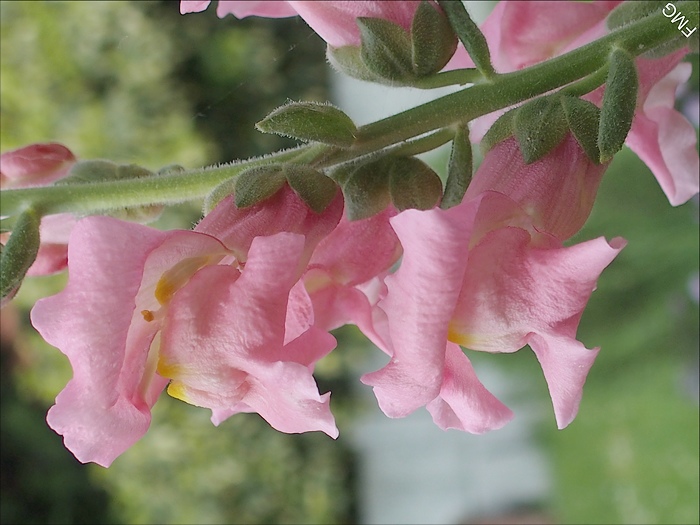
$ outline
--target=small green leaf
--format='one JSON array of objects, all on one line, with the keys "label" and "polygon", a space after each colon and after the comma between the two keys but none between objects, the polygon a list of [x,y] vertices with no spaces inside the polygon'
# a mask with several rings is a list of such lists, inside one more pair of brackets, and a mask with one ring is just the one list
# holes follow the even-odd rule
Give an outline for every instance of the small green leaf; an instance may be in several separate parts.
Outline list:
[{"label": "small green leaf", "polygon": [[67,176],[57,181],[55,185],[96,182],[114,180],[118,178],[118,173],[119,165],[111,161],[100,159],[92,159],[90,160],[82,160],[73,165]]},{"label": "small green leaf", "polygon": [[657,0],[648,1],[644,0],[637,0],[633,2],[624,2],[615,7],[608,15],[606,22],[608,29],[612,31],[630,23],[641,19],[664,8],[664,3]]},{"label": "small green leaf", "polygon": [[336,48],[329,46],[327,48],[327,58],[332,67],[341,73],[360,80],[387,85],[397,85],[396,82],[381,77],[369,69],[362,60],[360,48],[356,46],[344,46]]},{"label": "small green leaf", "polygon": [[360,30],[362,44],[360,54],[363,62],[370,71],[385,79],[397,82],[405,82],[415,78],[412,62],[412,47],[410,35],[400,26],[387,20],[376,18],[358,17],[356,21]]},{"label": "small green leaf", "polygon": [[293,191],[316,213],[322,213],[334,199],[338,190],[337,184],[332,180],[321,172],[312,168],[301,165],[286,165],[285,170],[286,178]]},{"label": "small green leaf", "polygon": [[600,163],[600,153],[597,142],[600,114],[600,109],[592,103],[575,97],[567,96],[561,97],[561,102],[568,125],[575,138],[590,160],[598,164]]},{"label": "small green leaf", "polygon": [[520,108],[514,108],[501,115],[492,125],[481,140],[480,145],[483,156],[484,155],[497,144],[514,135],[514,119],[517,112]]},{"label": "small green leaf", "polygon": [[559,98],[555,96],[546,96],[535,99],[521,106],[514,117],[513,126],[515,136],[518,141],[525,163],[529,164],[542,158],[559,144],[565,137],[569,129]]},{"label": "small green leaf", "polygon": [[3,248],[0,257],[0,298],[5,299],[15,292],[22,282],[28,270],[36,259],[40,244],[40,236],[39,232],[40,222],[40,215],[30,208],[22,213],[17,220],[7,243]]},{"label": "small green leaf", "polygon": [[247,169],[241,172],[236,179],[234,186],[235,203],[238,208],[245,208],[259,203],[274,195],[282,188],[286,181],[283,164],[268,164]]},{"label": "small green leaf", "polygon": [[598,139],[598,146],[600,150],[600,159],[602,163],[609,161],[623,146],[632,123],[636,107],[638,86],[638,79],[634,59],[624,50],[617,48],[611,52],[609,70],[601,109]]},{"label": "small green leaf", "polygon": [[266,133],[273,133],[305,141],[314,141],[341,147],[350,147],[355,140],[356,128],[351,118],[339,109],[329,104],[324,104],[313,102],[292,102],[276,109],[255,125],[257,129]]},{"label": "small green leaf", "polygon": [[453,56],[457,48],[457,38],[444,14],[427,1],[423,0],[419,5],[412,21],[411,33],[413,65],[413,72],[420,77],[440,72]]},{"label": "small green leaf", "polygon": [[481,31],[471,18],[462,1],[446,0],[438,0],[438,3],[448,17],[450,24],[467,51],[472,60],[477,68],[485,77],[489,78],[495,74],[494,68],[491,63],[490,53],[486,39]]},{"label": "small green leaf", "polygon": [[349,220],[361,220],[372,216],[384,210],[391,201],[389,190],[389,172],[384,162],[381,161],[361,166],[351,173],[345,182],[342,188],[345,199],[346,213]]},{"label": "small green leaf", "polygon": [[389,187],[392,201],[397,210],[402,211],[408,209],[428,210],[436,206],[442,195],[442,184],[438,175],[422,161],[413,157],[400,157],[387,160],[390,167]]},{"label": "small green leaf", "polygon": [[448,173],[443,197],[441,203],[441,209],[447,209],[461,203],[472,177],[473,169],[473,163],[472,146],[469,139],[469,127],[465,124],[460,126],[452,142],[452,148],[448,166]]},{"label": "small green leaf", "polygon": [[203,205],[203,215],[207,215],[213,211],[219,203],[227,197],[234,194],[238,177],[235,176],[220,183],[205,197]]}]

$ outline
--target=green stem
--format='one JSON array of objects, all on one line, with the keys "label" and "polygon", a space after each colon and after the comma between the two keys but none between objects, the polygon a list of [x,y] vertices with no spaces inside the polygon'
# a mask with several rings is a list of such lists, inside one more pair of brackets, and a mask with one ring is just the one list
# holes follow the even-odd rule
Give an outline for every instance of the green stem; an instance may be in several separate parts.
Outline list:
[{"label": "green stem", "polygon": [[[357,160],[413,138],[471,120],[584,79],[575,90],[581,90],[591,78],[598,79],[595,73],[606,67],[609,53],[613,46],[623,47],[631,54],[638,55],[678,36],[678,29],[659,12],[627,25],[592,43],[550,60],[513,73],[495,75],[490,79],[395,115],[359,128],[355,145],[346,149],[319,144],[313,144],[255,159],[172,174],[140,179],[0,191],[0,215],[15,215],[31,206],[43,214],[69,212],[80,214],[96,213],[119,208],[160,203],[169,204],[203,198],[218,184],[233,177],[246,168],[273,162],[311,163],[318,168],[330,168],[341,163]],[[467,73],[448,73],[441,78],[456,78]]]},{"label": "green stem", "polygon": [[471,68],[465,69],[458,69],[440,72],[430,76],[418,79],[413,87],[421,89],[432,89],[455,85],[464,85],[477,83],[484,80],[483,76],[477,69]]}]

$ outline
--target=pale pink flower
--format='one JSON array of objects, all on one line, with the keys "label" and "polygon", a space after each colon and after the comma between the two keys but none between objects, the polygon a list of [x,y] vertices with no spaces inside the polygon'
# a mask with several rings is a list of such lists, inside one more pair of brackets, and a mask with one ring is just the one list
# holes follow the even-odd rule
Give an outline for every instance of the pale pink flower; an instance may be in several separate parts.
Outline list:
[{"label": "pale pink flower", "polygon": [[[510,418],[509,411],[487,392],[468,386],[477,380],[467,360],[458,355],[456,344],[475,350],[491,352],[513,352],[529,344],[540,362],[551,395],[558,427],[563,428],[573,420],[578,409],[585,379],[599,349],[590,350],[576,340],[576,331],[583,310],[601,272],[614,258],[624,245],[624,240],[615,239],[609,243],[600,238],[567,248],[554,238],[522,227],[528,216],[509,198],[496,192],[487,192],[448,210],[406,211],[391,220],[404,249],[402,264],[398,271],[386,279],[388,292],[378,306],[386,313],[392,356],[388,366],[363,377],[363,382],[372,386],[383,412],[392,417],[402,417],[426,404],[436,420],[458,427],[465,419],[458,416],[458,408],[480,407],[469,416],[484,430],[501,426]],[[457,401],[452,404],[443,396],[446,389],[453,394],[471,393],[473,402]],[[445,387],[454,380],[457,386]]]},{"label": "pale pink flower", "polygon": [[[654,60],[650,59],[638,58],[636,62],[640,79],[640,92],[638,98],[638,109],[625,143],[651,170],[671,204],[675,206],[684,203],[697,194],[700,188],[700,160],[696,146],[697,141],[695,129],[682,113],[674,109],[677,88],[689,80],[692,70],[692,64],[679,61],[685,53],[683,50],[663,58]],[[597,98],[602,96],[602,89],[585,97],[595,103]]]},{"label": "pale pink flower", "polygon": [[563,141],[544,157],[530,164],[525,163],[518,143],[513,136],[494,146],[485,157],[474,176],[468,188],[465,199],[475,198],[485,191],[492,190],[505,194],[519,204],[527,213],[533,227],[562,241],[574,236],[584,225],[592,209],[600,182],[609,163],[597,164],[588,158],[573,136],[569,133]]},{"label": "pale pink flower", "polygon": [[[638,110],[625,143],[649,166],[672,206],[682,204],[698,193],[700,186],[700,162],[696,147],[696,137],[694,129],[684,116],[674,109],[675,89],[689,78],[692,65],[679,63],[688,52],[688,47],[656,59],[636,58],[639,78]],[[606,17],[619,2],[613,1],[579,2],[500,1],[481,27],[488,43],[494,67],[501,73],[516,71],[575,49],[607,34]],[[478,142],[504,109],[471,122],[472,140]],[[473,63],[461,46],[446,68],[473,67]],[[583,97],[600,106],[605,87],[601,88]]]},{"label": "pale pink flower", "polygon": [[[333,336],[313,327],[312,308],[306,308],[306,319],[288,311],[289,297],[306,267],[313,245],[336,226],[343,209],[340,195],[321,216],[305,207],[287,186],[270,200],[242,211],[235,208],[229,196],[193,231],[165,232],[107,217],[90,217],[78,222],[72,233],[69,248],[69,282],[61,293],[39,301],[32,311],[32,322],[42,336],[68,356],[75,374],[49,412],[47,420],[79,460],[106,466],[144,435],[150,423],[150,410],[167,384],[172,396],[212,410],[212,420],[216,425],[234,413],[255,411],[281,432],[323,431],[335,438],[338,434],[329,407],[329,394],[320,395],[312,377],[313,364],[336,345]],[[237,224],[217,224],[231,217]],[[270,209],[287,203],[289,210]],[[220,231],[220,238],[203,230]]]},{"label": "pale pink flower", "polygon": [[[219,0],[216,13],[220,18],[230,13],[239,18],[250,16],[259,16],[275,18],[300,15],[312,29],[332,47],[353,46],[360,46],[360,32],[355,20],[359,17],[382,18],[398,24],[406,30],[410,29],[413,17],[420,2],[416,0],[395,1],[389,0],[320,1],[273,1]],[[206,10],[211,1],[206,0],[197,0],[193,1],[181,0],[180,9],[182,14]]]},{"label": "pale pink flower", "polygon": [[[47,186],[66,176],[77,160],[74,154],[66,147],[57,143],[38,143],[3,153],[0,157],[0,188],[5,189]],[[40,234],[41,244],[35,261],[27,272],[28,276],[48,275],[64,270],[67,264],[67,245],[69,234],[76,220],[72,214],[64,213],[43,217],[40,226]],[[5,243],[9,234],[0,234],[0,238]]]}]

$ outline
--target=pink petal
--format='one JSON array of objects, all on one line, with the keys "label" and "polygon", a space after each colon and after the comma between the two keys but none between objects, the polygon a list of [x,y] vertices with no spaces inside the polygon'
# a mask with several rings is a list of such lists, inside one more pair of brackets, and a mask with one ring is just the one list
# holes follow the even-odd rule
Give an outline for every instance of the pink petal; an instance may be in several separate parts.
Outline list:
[{"label": "pink petal", "polygon": [[393,347],[393,353],[390,363],[380,370],[363,376],[362,382],[372,386],[381,408],[389,417],[403,417],[438,396],[442,383],[447,326],[459,294],[459,286],[463,279],[468,248],[468,240],[476,206],[469,202],[448,210],[406,211],[393,218],[391,222],[404,248],[404,259],[398,271],[386,279],[388,295],[378,306],[388,314],[389,331]]},{"label": "pink petal", "polygon": [[678,112],[674,109],[676,88],[690,77],[692,66],[687,63],[681,63],[663,78],[650,90],[642,111],[636,115],[632,128],[625,142],[653,172],[670,203],[675,206],[682,204],[698,193],[699,185],[700,162],[696,147],[696,135],[693,126]]},{"label": "pink petal", "polygon": [[365,220],[351,221],[344,215],[336,228],[318,244],[309,263],[310,268],[320,267],[329,274],[335,282],[350,286],[363,283],[388,270],[399,259],[401,252],[401,246],[395,233],[388,220],[396,214],[396,210],[388,209]]},{"label": "pink petal", "polygon": [[253,240],[244,270],[238,278],[238,270],[225,266],[211,266],[200,269],[174,298],[169,308],[163,332],[159,373],[172,379],[169,394],[191,403],[212,409],[215,421],[220,421],[224,415],[248,408],[256,411],[278,430],[285,432],[322,430],[332,436],[337,434],[328,406],[328,396],[319,396],[310,368],[310,360],[328,353],[336,343],[332,336],[318,331],[299,337],[284,346],[286,310],[290,291],[300,276],[296,262],[302,255],[304,248],[304,236],[288,233],[282,233],[267,237],[259,237]]},{"label": "pink petal", "polygon": [[541,365],[551,396],[558,428],[563,429],[571,423],[577,414],[583,391],[583,387],[588,373],[600,349],[596,348],[589,350],[581,343],[571,338],[545,334],[531,333],[526,340],[535,353]]},{"label": "pink petal", "polygon": [[476,434],[480,434],[503,427],[513,417],[513,413],[487,390],[479,380],[468,358],[457,345],[448,342],[445,355],[445,366],[443,383],[438,397],[432,401],[428,403],[426,407],[433,417],[434,422],[444,430],[452,428]]},{"label": "pink petal", "polygon": [[0,154],[0,186],[4,188],[19,188],[31,186],[41,186],[50,184],[66,175],[77,159],[69,149],[59,143],[38,143]]},{"label": "pink petal", "polygon": [[320,36],[331,46],[336,47],[360,45],[360,32],[355,20],[359,17],[381,18],[395,23],[409,31],[413,17],[420,2],[415,0],[393,1],[376,1],[354,0],[329,2],[323,1],[290,1],[289,3],[316,33]]},{"label": "pink petal", "polygon": [[232,197],[228,197],[222,201],[196,226],[195,231],[208,234],[219,239],[234,252],[239,261],[245,261],[247,252],[254,238],[261,236],[268,236],[281,232],[302,233],[305,237],[304,259],[300,259],[301,269],[305,268],[307,261],[316,245],[336,227],[343,213],[343,203],[342,194],[339,190],[335,199],[323,213],[316,215],[286,184],[285,187],[270,198],[259,204],[243,209],[236,208]]},{"label": "pink petal", "polygon": [[529,245],[529,234],[517,228],[503,228],[489,233],[470,253],[463,285],[450,328],[451,340],[472,349],[494,352],[514,352],[526,344],[525,340],[530,332],[553,333],[564,330],[561,334],[574,338],[577,322],[570,324],[569,319],[579,319],[602,271],[616,256],[625,244],[619,237],[609,243],[600,238],[565,248],[534,248]]},{"label": "pink petal", "polygon": [[69,244],[69,283],[61,293],[38,302],[32,311],[32,322],[48,343],[58,347],[70,360],[75,375],[57,398],[47,417],[50,426],[64,437],[65,445],[83,462],[91,461],[107,466],[144,434],[150,423],[150,409],[167,382],[156,375],[152,343],[159,327],[158,322],[147,322],[141,311],[160,308],[153,291],[163,272],[185,257],[223,251],[223,246],[211,237],[186,231],[164,232],[106,217],[91,217],[76,223]]},{"label": "pink petal", "polygon": [[[47,417],[50,426],[64,437],[65,444],[81,462],[93,461],[106,467],[146,432],[150,422],[150,410],[143,400],[137,399],[128,387],[141,380],[137,370],[122,370],[126,349],[126,342],[134,308],[134,300],[141,281],[143,267],[147,254],[164,239],[165,234],[151,229],[105,217],[92,217],[80,221],[73,231],[69,254],[71,268],[69,281],[63,292],[37,302],[31,313],[32,323],[46,341],[58,347],[69,358],[75,375],[57,398]],[[114,277],[114,268],[119,268],[119,280]],[[148,349],[142,348],[144,364]]]},{"label": "pink petal", "polygon": [[588,158],[572,135],[568,134],[562,142],[543,158],[530,164],[525,163],[517,141],[512,137],[501,142],[489,151],[475,174],[466,194],[465,199],[473,198],[489,190],[504,194],[517,203],[529,214],[536,229],[549,234],[563,241],[571,237],[581,229],[591,212],[600,182],[608,164],[600,165],[593,162]]}]

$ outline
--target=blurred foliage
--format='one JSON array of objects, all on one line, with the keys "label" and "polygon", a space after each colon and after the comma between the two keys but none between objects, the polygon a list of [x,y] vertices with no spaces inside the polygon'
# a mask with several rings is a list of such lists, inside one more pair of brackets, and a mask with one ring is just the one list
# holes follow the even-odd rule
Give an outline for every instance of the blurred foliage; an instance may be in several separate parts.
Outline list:
[{"label": "blurred foliage", "polygon": [[[0,2],[1,150],[6,150],[34,142],[54,140],[66,144],[81,158],[99,157],[156,168],[175,162],[189,167],[256,155],[295,145],[291,140],[256,132],[253,124],[289,98],[327,100],[324,45],[303,22],[218,19],[212,9],[197,15],[180,16],[177,2],[163,2]],[[355,521],[352,453],[342,437],[336,442],[322,434],[288,435],[276,432],[255,414],[236,415],[215,429],[207,412],[164,396],[154,409],[154,423],[147,436],[108,469],[78,463],[44,422],[46,410],[72,374],[67,360],[34,332],[28,324],[28,309],[37,299],[62,289],[66,275],[28,279],[11,307],[2,311],[3,332],[14,312],[21,316],[21,332],[3,347],[2,448],[2,523],[337,523]],[[348,392],[347,354],[335,353],[318,366],[320,391]],[[156,224],[161,227],[189,227],[200,215],[196,203],[167,211]],[[334,394],[332,406],[340,427],[351,417],[352,402]],[[338,337],[357,341],[357,334],[345,329]]]}]

